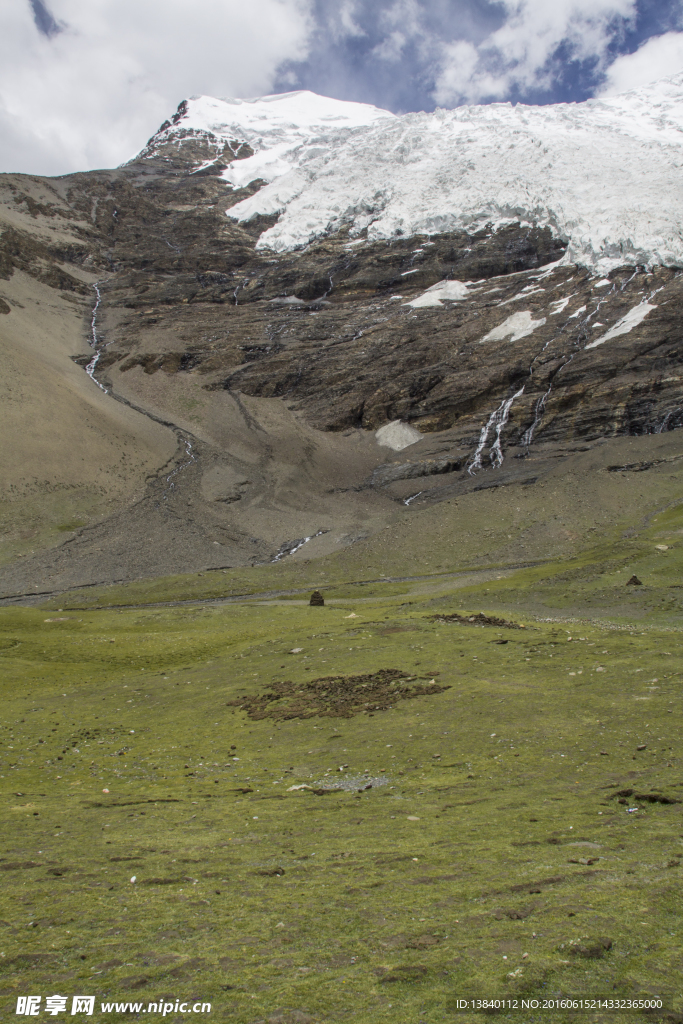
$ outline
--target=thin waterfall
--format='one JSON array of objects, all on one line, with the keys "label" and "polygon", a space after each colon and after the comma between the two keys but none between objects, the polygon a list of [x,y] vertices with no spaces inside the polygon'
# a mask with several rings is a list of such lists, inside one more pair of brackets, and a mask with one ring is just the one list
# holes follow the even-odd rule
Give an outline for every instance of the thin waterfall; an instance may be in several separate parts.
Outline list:
[{"label": "thin waterfall", "polygon": [[94,349],[94,353],[92,358],[85,368],[86,373],[105,394],[109,392],[95,377],[95,370],[101,354],[101,349],[98,348],[97,325],[97,317],[98,311],[101,301],[101,294],[97,283],[93,285],[96,295],[96,301],[93,307],[91,315],[91,334],[89,342],[90,347]]},{"label": "thin waterfall", "polygon": [[482,469],[482,453],[487,444],[490,432],[495,432],[495,438],[489,450],[489,457],[493,468],[499,468],[504,460],[501,442],[501,435],[508,421],[510,410],[515,400],[523,394],[525,386],[523,386],[509,398],[504,400],[492,414],[481,432],[479,442],[472,461],[468,467],[468,472],[471,476],[477,470]]}]

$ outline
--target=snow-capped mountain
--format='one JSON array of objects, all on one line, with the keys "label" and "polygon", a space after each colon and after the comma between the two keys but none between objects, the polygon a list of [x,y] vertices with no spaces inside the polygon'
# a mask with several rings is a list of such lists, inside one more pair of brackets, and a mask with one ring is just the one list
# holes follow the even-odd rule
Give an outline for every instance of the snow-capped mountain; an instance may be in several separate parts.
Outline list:
[{"label": "snow-capped mountain", "polygon": [[[5,362],[10,401],[0,404],[0,426],[13,440],[9,493],[38,496],[17,507],[17,530],[41,519],[53,492],[52,522],[64,521],[63,493],[84,495],[83,522],[93,515],[92,494],[101,494],[102,528],[12,568],[10,593],[32,593],[39,579],[53,588],[234,565],[332,552],[387,526],[396,515],[444,504],[440,545],[454,539],[452,512],[462,496],[478,519],[477,492],[504,486],[500,499],[530,508],[534,550],[555,557],[582,531],[590,538],[605,492],[614,495],[604,512],[618,530],[614,508],[647,482],[661,508],[674,501],[683,417],[683,292],[680,176],[683,75],[640,91],[588,104],[533,108],[503,104],[397,117],[377,108],[298,92],[250,100],[186,99],[136,158],[121,167],[52,179],[0,174],[0,321],[22,358]],[[571,501],[584,509],[577,529],[558,514],[542,520],[560,478],[573,479]],[[525,562],[531,549],[509,536],[494,556],[486,528],[486,560]],[[133,504],[119,519],[110,515],[125,486]],[[617,493],[608,482],[639,473]]]},{"label": "snow-capped mountain", "polygon": [[253,151],[253,156],[232,165],[224,172],[223,178],[234,186],[243,186],[256,179],[272,182],[279,179],[315,154],[326,153],[348,136],[350,130],[361,130],[379,122],[394,120],[395,114],[368,104],[340,101],[304,90],[249,99],[220,99],[204,96],[189,99],[180,104],[178,112],[150,142],[148,155],[153,155],[157,146],[176,136],[179,140],[205,133],[216,140],[245,142]]},{"label": "snow-capped mountain", "polygon": [[232,163],[222,174],[227,183],[240,187],[257,178],[269,183],[230,210],[230,216],[244,223],[259,215],[280,215],[277,223],[262,234],[258,246],[279,251],[294,249],[342,228],[372,240],[480,228],[489,222],[496,228],[512,222],[549,226],[555,235],[569,242],[566,258],[603,272],[620,265],[672,265],[683,261],[683,73],[620,96],[576,104],[529,106],[503,103],[397,116],[369,105],[344,102],[301,92],[244,100],[215,100],[207,97],[186,101],[179,117],[156,138],[160,141],[187,130],[248,143],[254,155]]}]

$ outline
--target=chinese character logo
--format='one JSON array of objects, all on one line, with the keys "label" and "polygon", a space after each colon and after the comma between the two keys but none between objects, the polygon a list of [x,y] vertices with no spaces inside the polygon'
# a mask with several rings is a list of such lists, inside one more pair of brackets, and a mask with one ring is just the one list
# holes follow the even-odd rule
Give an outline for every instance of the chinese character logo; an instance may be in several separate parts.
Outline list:
[{"label": "chinese character logo", "polygon": [[17,1000],[16,1014],[20,1015],[35,1016],[39,1015],[39,1009],[41,1000],[41,996],[20,996]]},{"label": "chinese character logo", "polygon": [[45,1006],[45,1012],[55,1015],[66,1010],[67,1000],[66,996],[55,995],[46,997]]},{"label": "chinese character logo", "polygon": [[78,1013],[84,1013],[91,1016],[94,1010],[95,996],[73,996],[71,1015]]}]

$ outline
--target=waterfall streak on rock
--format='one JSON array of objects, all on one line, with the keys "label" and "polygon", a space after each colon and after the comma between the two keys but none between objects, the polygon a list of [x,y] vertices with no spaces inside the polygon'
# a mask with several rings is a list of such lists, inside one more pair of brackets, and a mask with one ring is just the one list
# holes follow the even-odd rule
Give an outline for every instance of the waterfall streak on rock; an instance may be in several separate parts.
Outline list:
[{"label": "waterfall streak on rock", "polygon": [[93,286],[96,293],[96,302],[92,310],[91,319],[91,339],[90,344],[92,348],[97,348],[97,333],[96,324],[97,314],[101,301],[101,294],[98,285],[96,284]]},{"label": "waterfall streak on rock", "polygon": [[314,534],[297,540],[293,542],[287,542],[281,546],[281,548],[277,555],[271,560],[276,563],[286,556],[293,555],[308,542],[317,537],[329,531],[320,529]]},{"label": "waterfall streak on rock", "polygon": [[92,358],[85,368],[86,373],[101,390],[106,394],[108,393],[107,389],[97,380],[94,374],[102,350],[98,349],[97,328],[97,315],[101,300],[101,294],[97,284],[94,284],[94,288],[97,298],[91,314],[91,335],[89,345],[95,350]]},{"label": "waterfall streak on rock", "polygon": [[523,386],[509,398],[503,401],[500,405],[491,415],[486,424],[482,429],[479,442],[472,461],[468,467],[468,474],[473,475],[474,471],[482,468],[481,455],[488,441],[489,434],[495,430],[495,439],[489,451],[489,455],[493,468],[499,468],[504,460],[501,443],[501,434],[508,421],[510,410],[516,398],[520,397],[525,390]]},{"label": "waterfall streak on rock", "polygon": [[656,427],[654,433],[656,434],[660,434],[666,431],[670,420],[673,414],[673,410],[666,413],[666,414],[661,424]]},{"label": "waterfall streak on rock", "polygon": [[550,385],[545,393],[537,400],[534,411],[534,420],[523,436],[521,444],[528,449],[531,443],[535,431],[542,419],[547,400],[552,390],[552,385]]},{"label": "waterfall streak on rock", "polygon": [[507,423],[510,410],[515,399],[521,396],[525,390],[523,385],[513,396],[504,403],[501,414],[496,421],[495,425],[496,435],[495,441],[490,451],[491,458],[494,468],[499,468],[504,460],[501,443],[501,433]]}]

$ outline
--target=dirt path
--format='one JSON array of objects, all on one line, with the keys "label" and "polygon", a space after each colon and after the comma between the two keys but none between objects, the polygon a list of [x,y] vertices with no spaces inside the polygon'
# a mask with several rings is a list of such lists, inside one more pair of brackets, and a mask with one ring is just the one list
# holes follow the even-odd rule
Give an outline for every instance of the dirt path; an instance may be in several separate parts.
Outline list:
[{"label": "dirt path", "polygon": [[[364,580],[345,581],[337,584],[318,585],[317,589],[323,592],[344,587],[413,582],[442,582],[442,590],[448,589],[445,585],[447,580],[457,580],[463,586],[470,582],[483,582],[523,569],[549,564],[549,559],[519,563],[502,567],[487,568],[478,570],[466,569],[443,574],[429,574],[413,576],[382,577]],[[298,595],[307,596],[312,592],[313,585],[303,588],[246,593],[222,597],[198,598],[162,602],[124,603],[111,604],[88,608],[87,611],[108,611],[112,609],[136,609],[246,603],[254,601],[264,604],[293,603],[282,599]],[[34,606],[51,597],[70,593],[66,590],[36,594],[22,594],[0,599],[0,606]],[[349,601],[368,603],[383,601],[383,597],[355,597],[327,598],[327,605],[343,604]],[[90,589],[81,587],[74,590]]]}]

